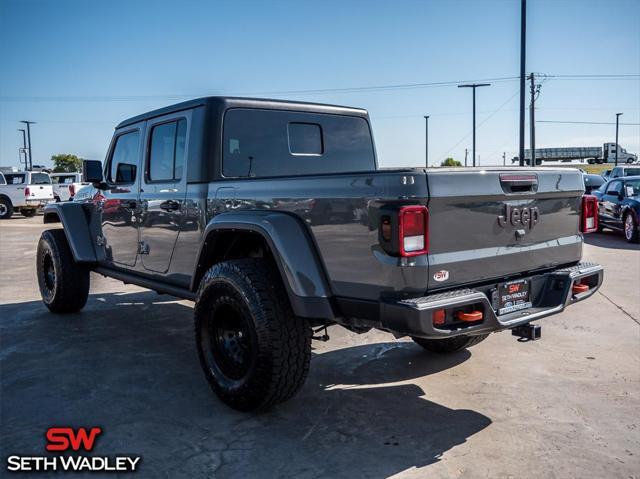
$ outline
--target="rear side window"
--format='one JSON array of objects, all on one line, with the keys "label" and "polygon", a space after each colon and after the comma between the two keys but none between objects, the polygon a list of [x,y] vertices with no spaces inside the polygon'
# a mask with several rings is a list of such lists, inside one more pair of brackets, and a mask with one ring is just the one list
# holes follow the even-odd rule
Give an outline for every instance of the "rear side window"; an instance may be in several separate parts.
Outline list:
[{"label": "rear side window", "polygon": [[148,169],[148,175],[147,180],[152,182],[161,181],[178,181],[182,176],[184,161],[186,137],[186,120],[181,119],[179,120],[161,124],[153,127],[151,136],[151,140]]},{"label": "rear side window", "polygon": [[25,174],[7,174],[6,173],[5,178],[7,184],[24,184],[25,182]]},{"label": "rear side window", "polygon": [[232,109],[227,111],[224,118],[223,135],[223,174],[227,177],[260,177],[302,175],[329,173],[362,172],[375,170],[375,156],[368,122],[363,118],[353,116],[256,109]]},{"label": "rear side window", "polygon": [[624,176],[640,176],[640,168],[626,168],[624,171]]},{"label": "rear side window", "polygon": [[55,184],[70,184],[74,183],[75,179],[75,175],[67,175],[65,176],[55,176],[51,177],[52,183]]},{"label": "rear side window", "polygon": [[108,180],[112,183],[120,184],[121,183],[133,183],[136,179],[138,161],[139,147],[139,131],[136,130],[117,137],[110,163]]}]

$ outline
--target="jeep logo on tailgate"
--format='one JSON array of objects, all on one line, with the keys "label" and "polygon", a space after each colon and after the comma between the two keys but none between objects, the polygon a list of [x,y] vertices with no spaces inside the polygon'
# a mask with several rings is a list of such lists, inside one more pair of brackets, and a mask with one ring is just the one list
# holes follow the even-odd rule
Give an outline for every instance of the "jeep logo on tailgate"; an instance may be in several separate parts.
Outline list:
[{"label": "jeep logo on tailgate", "polygon": [[523,226],[532,229],[539,219],[540,214],[539,213],[538,207],[531,207],[517,208],[506,205],[503,215],[498,216],[498,224],[504,228],[509,222],[514,226]]}]

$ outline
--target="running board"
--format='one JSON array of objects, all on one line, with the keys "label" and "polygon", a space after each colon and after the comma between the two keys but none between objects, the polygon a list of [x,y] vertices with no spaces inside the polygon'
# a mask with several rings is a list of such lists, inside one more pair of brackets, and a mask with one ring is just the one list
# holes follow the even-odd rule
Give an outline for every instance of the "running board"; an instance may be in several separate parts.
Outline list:
[{"label": "running board", "polygon": [[195,293],[185,288],[171,285],[133,274],[108,268],[98,266],[91,269],[93,271],[104,276],[119,280],[126,284],[131,284],[155,291],[160,294],[168,294],[183,299],[195,301],[196,297]]}]

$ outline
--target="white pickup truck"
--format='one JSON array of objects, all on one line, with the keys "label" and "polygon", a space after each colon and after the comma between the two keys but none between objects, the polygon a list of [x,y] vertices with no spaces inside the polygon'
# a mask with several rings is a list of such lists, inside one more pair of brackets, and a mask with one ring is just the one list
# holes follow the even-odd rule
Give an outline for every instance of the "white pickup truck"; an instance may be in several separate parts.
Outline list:
[{"label": "white pickup truck", "polygon": [[0,173],[0,219],[6,219],[11,218],[14,210],[18,210],[22,215],[27,217],[34,216],[38,208],[54,201],[53,189],[51,183],[51,179],[47,173],[37,172],[13,172],[11,173]]},{"label": "white pickup truck", "polygon": [[56,202],[67,201],[72,200],[78,190],[84,186],[88,185],[88,183],[82,183],[82,173],[74,172],[76,173],[54,173],[50,174],[53,188],[53,192]]}]

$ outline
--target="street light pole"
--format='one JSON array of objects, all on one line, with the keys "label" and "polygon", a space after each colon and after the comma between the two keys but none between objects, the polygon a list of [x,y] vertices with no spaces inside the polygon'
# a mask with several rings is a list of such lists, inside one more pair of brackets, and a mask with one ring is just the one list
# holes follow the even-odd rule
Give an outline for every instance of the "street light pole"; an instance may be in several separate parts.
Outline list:
[{"label": "street light pole", "polygon": [[521,31],[520,54],[520,99],[519,132],[519,166],[524,166],[525,146],[525,82],[526,48],[526,0],[521,0]]},{"label": "street light pole", "polygon": [[[16,130],[22,132],[23,141],[23,145],[22,152],[24,154],[25,172],[27,169],[27,152],[26,137],[26,133],[25,129],[18,129]],[[20,157],[22,156],[21,154]]]},{"label": "street light pole", "polygon": [[29,121],[24,121],[24,120],[19,122],[26,124],[27,128],[27,136],[28,152],[29,164],[28,171],[31,171],[33,167],[32,158],[32,151],[30,133],[30,126],[31,124],[35,124],[37,122]]},{"label": "street light pole", "polygon": [[424,116],[425,120],[425,162],[427,169],[428,167],[428,124],[429,116]]},{"label": "street light pole", "polygon": [[616,150],[615,157],[615,166],[619,165],[618,164],[618,150],[619,148],[618,143],[619,123],[619,117],[624,113],[616,113],[616,129],[615,146]]},{"label": "street light pole", "polygon": [[482,83],[478,84],[474,83],[475,84],[466,84],[458,85],[458,88],[472,88],[473,92],[472,98],[473,104],[473,113],[472,111],[473,119],[472,121],[473,125],[473,137],[472,154],[473,166],[476,167],[476,88],[481,87],[490,86],[490,83]]}]

